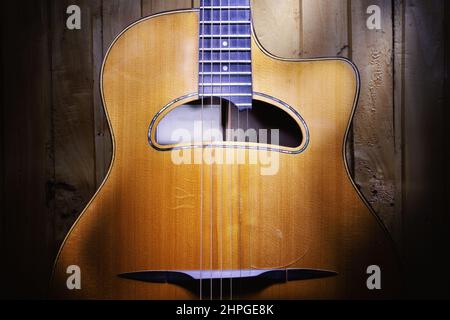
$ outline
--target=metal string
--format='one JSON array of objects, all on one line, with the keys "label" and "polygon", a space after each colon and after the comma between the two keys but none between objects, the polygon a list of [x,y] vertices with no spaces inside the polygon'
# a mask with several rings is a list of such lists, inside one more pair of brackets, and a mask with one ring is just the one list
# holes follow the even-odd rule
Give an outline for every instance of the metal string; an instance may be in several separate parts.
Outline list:
[{"label": "metal string", "polygon": [[[210,300],[213,300],[213,165],[211,160],[210,171],[210,224],[210,268],[211,272],[210,283]],[[211,145],[210,148],[211,153],[211,157],[213,157],[213,137],[212,133],[213,127],[213,108],[214,86],[213,76],[211,73],[211,90],[210,109],[211,113],[210,115],[211,119],[210,124],[211,129],[210,134],[211,139],[210,140]],[[213,73],[213,62],[214,58],[213,49],[212,39],[211,37],[210,56],[210,65]],[[211,34],[214,34],[214,23],[209,24]],[[211,21],[214,22],[215,18],[213,9],[210,10],[211,16]],[[213,0],[211,0],[211,7],[213,7]]]},{"label": "metal string", "polygon": [[[230,274],[230,300],[233,300],[233,276],[232,272],[233,268],[233,168],[233,164],[230,164]],[[231,100],[231,63],[229,63],[227,71],[228,71],[228,84],[229,89],[228,110],[230,122],[230,129],[232,125],[231,119],[232,121],[232,116],[231,107],[232,109]],[[230,33],[230,28],[229,26],[228,35],[228,52],[231,56],[231,38],[229,37]],[[229,8],[227,18],[227,25],[230,26],[231,18],[231,11]]]},{"label": "metal string", "polygon": [[[204,96],[205,92],[204,87],[204,62],[205,54],[204,46],[205,38],[203,35],[201,43],[202,53],[201,64],[202,68],[201,87],[201,123],[202,127],[201,132],[201,140],[202,146],[201,150],[202,154],[201,171],[201,182],[200,199],[201,203],[200,210],[200,289],[199,287],[200,295],[200,300],[204,299],[203,298],[203,177],[203,158],[204,144],[203,139],[204,131],[203,133],[204,117]],[[201,8],[200,21],[202,33],[204,36],[205,26],[204,22],[205,16],[204,0],[201,0]]]},{"label": "metal string", "polygon": [[[241,285],[242,271],[242,261],[241,256],[242,258],[241,249],[242,251],[241,244],[241,203],[241,184],[240,159],[240,154],[244,149],[237,148],[236,163],[237,171],[238,203],[238,241],[237,245],[238,249],[238,261],[240,277],[238,285]],[[237,121],[238,143],[242,142],[240,137],[241,131],[241,119],[240,117],[241,111],[237,106],[237,113],[238,117]]]},{"label": "metal string", "polygon": [[[250,254],[249,263],[249,275],[251,274],[252,264],[252,212],[253,212],[250,199],[251,194],[250,185],[250,169],[251,167],[249,163],[247,173],[248,173],[247,178],[248,179],[247,184],[248,190],[247,205],[249,213],[248,215],[249,219],[249,256]],[[251,36],[252,27],[252,23],[251,4],[249,1],[250,11],[249,9],[250,19],[250,29],[249,31]],[[247,123],[246,125],[248,131],[249,129],[249,109],[247,109]],[[250,46],[249,44],[250,52],[250,59],[252,59],[251,51],[252,45],[252,41],[250,37]],[[252,90],[252,94],[253,92],[253,79],[251,76]],[[248,151],[249,155],[248,154],[249,158],[248,161],[250,161],[250,151]],[[252,107],[253,109],[253,104]]]},{"label": "metal string", "polygon": [[[219,208],[220,212],[220,230],[221,237],[220,246],[219,251],[220,249],[220,262],[221,266],[220,281],[220,300],[223,300],[223,214],[222,212],[223,196],[222,194],[221,201]],[[219,103],[221,115],[222,115],[222,96],[223,92],[222,81],[222,59],[220,59],[220,64],[219,68],[220,68],[219,72],[220,72],[219,78],[220,86],[220,96]],[[219,3],[220,7],[219,14],[220,18],[219,29],[219,50],[222,46],[222,23],[221,19],[222,15],[222,0]],[[222,178],[220,182],[221,190],[221,195],[223,190]],[[221,176],[223,173],[223,166],[220,166]],[[222,49],[219,52],[219,56],[221,56]],[[223,158],[223,152],[222,155]]]}]

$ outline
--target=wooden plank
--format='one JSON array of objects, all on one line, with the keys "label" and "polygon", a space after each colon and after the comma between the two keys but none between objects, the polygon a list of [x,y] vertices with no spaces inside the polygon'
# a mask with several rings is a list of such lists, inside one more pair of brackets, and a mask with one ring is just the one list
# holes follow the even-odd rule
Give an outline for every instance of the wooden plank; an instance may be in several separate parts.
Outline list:
[{"label": "wooden plank", "polygon": [[143,16],[171,10],[191,8],[193,5],[193,0],[173,0],[169,1],[159,0],[142,0],[142,6]]},{"label": "wooden plank", "polygon": [[[302,12],[301,21],[302,25],[301,43],[301,57],[341,56],[348,56],[349,50],[349,24],[348,5],[347,0],[302,0]],[[280,19],[281,24],[284,19]]]},{"label": "wooden plank", "polygon": [[[373,208],[382,219],[389,230],[395,233],[401,227],[396,225],[395,212],[395,146],[393,101],[393,90],[394,76],[392,60],[393,56],[393,35],[392,14],[392,0],[361,0],[352,2],[352,56],[354,63],[358,66],[361,77],[361,91],[359,103],[353,125],[355,157],[354,157],[355,181]],[[368,17],[367,8],[372,5],[377,5],[381,10],[381,30],[369,30],[366,25]]]},{"label": "wooden plank", "polygon": [[110,46],[115,37],[129,25],[140,18],[142,15],[141,1],[131,0],[104,0],[103,5],[103,44],[104,52]]},{"label": "wooden plank", "polygon": [[295,58],[299,57],[301,53],[300,48],[300,16],[301,8],[299,0],[288,0],[276,2],[269,0],[259,0],[257,1],[252,1],[252,5],[253,21],[256,33],[261,43],[268,51],[277,56],[288,58]]},{"label": "wooden plank", "polygon": [[[446,67],[447,65],[446,72],[446,105],[449,106],[450,104],[450,4],[447,0],[445,3],[445,9],[446,17],[445,15],[446,27]],[[450,168],[446,165],[447,171],[447,179],[446,198],[449,199],[450,197]],[[447,163],[450,163],[450,132],[447,132],[447,137],[446,155]],[[450,122],[450,109],[446,107],[446,114],[445,119]],[[447,202],[447,212],[450,212],[450,202]],[[448,218],[446,225],[450,227],[450,218]]]},{"label": "wooden plank", "polygon": [[111,134],[109,130],[106,117],[103,106],[100,89],[100,76],[103,59],[105,52],[103,42],[103,22],[102,1],[94,1],[91,6],[92,14],[93,66],[93,84],[94,122],[95,144],[95,161],[96,183],[97,188],[101,185],[107,173],[111,161],[112,153],[112,145]]},{"label": "wooden plank", "polygon": [[0,265],[0,272],[3,276],[0,297],[7,298],[44,298],[49,278],[52,261],[53,240],[52,217],[52,199],[47,187],[49,182],[53,180],[51,122],[51,81],[49,47],[49,30],[48,1],[29,1],[25,6],[19,2],[8,1],[3,4],[1,15],[2,31],[2,125],[3,157],[2,170],[4,200],[0,209],[2,233],[0,240],[0,250],[4,257]]},{"label": "wooden plank", "polygon": [[394,85],[393,91],[394,101],[394,131],[395,139],[394,143],[395,147],[395,207],[395,224],[397,227],[393,234],[400,252],[402,252],[403,248],[402,224],[404,195],[403,189],[404,167],[404,103],[404,93],[405,59],[405,34],[404,30],[405,26],[405,0],[393,0],[393,50],[394,48],[393,57]]},{"label": "wooden plank", "polygon": [[450,276],[444,272],[433,272],[433,270],[446,270],[450,267],[448,255],[442,253],[448,251],[448,214],[445,210],[445,177],[443,169],[448,165],[445,161],[443,148],[446,144],[445,137],[447,121],[444,117],[446,107],[445,102],[445,45],[444,41],[445,15],[445,0],[428,1],[407,0],[405,10],[405,58],[404,135],[405,139],[404,160],[405,165],[404,172],[404,218],[403,223],[405,250],[405,265],[408,266],[406,277],[411,280],[414,275],[414,281],[407,283],[407,291],[410,295],[430,298],[435,297],[449,296]]},{"label": "wooden plank", "polygon": [[[55,198],[57,241],[61,242],[77,217],[94,193],[96,184],[95,178],[94,137],[93,98],[92,25],[92,13],[91,9],[92,1],[68,1],[54,0],[51,7],[52,23],[52,50],[53,114],[55,161],[55,180],[53,186]],[[76,4],[80,6],[82,13],[82,30],[69,30],[65,27],[67,18],[66,9],[71,4]]]}]

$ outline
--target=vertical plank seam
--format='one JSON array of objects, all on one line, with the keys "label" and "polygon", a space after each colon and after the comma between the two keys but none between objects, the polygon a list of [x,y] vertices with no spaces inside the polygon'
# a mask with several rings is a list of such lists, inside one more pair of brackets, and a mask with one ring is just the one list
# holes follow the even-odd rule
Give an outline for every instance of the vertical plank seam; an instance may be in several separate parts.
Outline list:
[{"label": "vertical plank seam", "polygon": [[[393,37],[392,46],[392,52],[393,74],[394,72],[393,80],[392,93],[394,98],[393,101],[393,117],[394,121],[393,123],[394,137],[397,137],[398,128],[396,121],[398,120],[397,109],[397,104],[398,102],[396,98],[396,79],[397,71],[396,64],[398,59],[397,56],[397,45],[396,41],[398,40],[398,29],[396,23],[397,9],[396,0],[391,0],[391,10],[392,32]],[[398,149],[398,138],[394,138],[394,150],[397,151]]]},{"label": "vertical plank seam", "polygon": [[[50,110],[49,114],[50,128],[50,146],[49,150],[51,159],[51,181],[49,181],[46,192],[51,194],[47,194],[50,217],[49,218],[51,222],[51,230],[50,230],[52,241],[51,256],[53,259],[56,255],[56,252],[59,244],[57,242],[56,220],[55,199],[56,194],[54,189],[56,181],[56,167],[55,144],[55,132],[54,111],[55,107],[54,102],[54,89],[53,85],[54,81],[53,72],[54,67],[53,62],[53,36],[52,32],[53,28],[53,0],[47,0],[48,20],[48,51],[50,84],[49,89]],[[49,295],[50,288],[47,288],[46,294]]]},{"label": "vertical plank seam", "polygon": [[[95,178],[95,185],[97,189],[102,182],[106,172],[109,162],[106,147],[107,146],[106,139],[106,135],[104,134],[106,127],[106,120],[103,109],[103,103],[100,97],[98,106],[95,102],[100,92],[100,81],[96,82],[100,77],[101,75],[96,68],[95,55],[94,51],[96,46],[94,45],[95,37],[93,16],[91,16],[92,22],[91,21],[92,33],[92,64],[93,68],[92,72],[93,88],[92,86],[93,93],[92,97],[93,101],[93,111],[94,119],[93,123],[94,129],[94,164],[95,168],[94,172]],[[104,31],[103,18],[103,0],[99,0],[99,4],[98,13],[100,21],[99,26],[99,37],[100,45],[98,49],[100,52],[100,59],[103,60],[104,52],[103,44],[104,40],[103,35]],[[97,141],[97,136],[101,133],[96,130],[101,130],[102,135],[102,142],[99,148]],[[101,115],[99,124],[96,118],[96,114],[100,111]],[[98,157],[101,153],[100,163]],[[96,110],[96,108],[100,108],[102,110]],[[101,174],[99,179],[99,170]]]},{"label": "vertical plank seam", "polygon": [[[93,161],[94,169],[92,173],[94,182],[95,190],[99,184],[97,177],[97,170],[99,170],[97,163],[97,157],[98,153],[96,139],[97,134],[95,116],[96,111],[96,107],[95,101],[96,97],[95,82],[95,77],[96,77],[94,47],[95,49],[94,40],[94,15],[91,9],[90,14],[90,25],[91,31],[90,29],[91,42],[90,40],[91,48],[91,65],[92,69],[91,76],[92,87],[91,106],[92,121],[93,135],[92,137],[93,141]],[[101,4],[102,0],[100,0]]]},{"label": "vertical plank seam", "polygon": [[347,24],[348,31],[347,35],[348,39],[347,38],[348,46],[348,58],[351,59],[353,58],[353,32],[352,27],[353,29],[352,9],[352,0],[347,0]]},{"label": "vertical plank seam", "polygon": [[[4,146],[5,142],[4,109],[2,108],[0,111],[0,121],[1,125],[0,138],[1,139],[0,146],[0,153],[1,186],[1,190],[0,207],[2,214],[0,214],[0,242],[1,244],[5,243],[3,239],[4,230],[5,214],[4,215],[5,209],[4,202],[6,198],[5,187],[5,175],[6,171],[5,164],[5,157]],[[5,95],[4,80],[3,82],[5,72],[4,67],[5,58],[4,45],[1,50],[1,64],[0,68],[2,76],[0,80],[1,88],[1,102],[3,107],[5,105]],[[4,22],[4,17],[2,13],[6,11],[4,7],[1,15],[2,23],[1,21],[2,31],[2,36],[3,38]],[[3,267],[0,267],[0,270],[3,270]],[[2,245],[0,248],[4,249]]]},{"label": "vertical plank seam", "polygon": [[[448,106],[444,109],[445,114],[444,115],[445,121],[450,121],[450,112],[448,108],[450,104],[450,90],[449,81],[450,65],[449,61],[450,57],[450,11],[449,13],[450,7],[449,2],[446,0],[444,2],[444,13],[445,11],[444,20],[444,52],[445,58],[444,62],[445,66],[444,85],[444,92],[446,93],[444,99],[444,106]],[[450,169],[444,164],[446,181],[445,190],[445,196],[450,196]],[[448,142],[445,147],[446,153],[444,158],[446,161],[450,160],[450,145]],[[447,203],[447,210],[450,210],[450,205]],[[447,225],[449,221],[447,217]]]},{"label": "vertical plank seam", "polygon": [[[5,45],[3,45],[1,51],[1,68],[0,66],[2,76],[0,81],[1,85],[1,91],[2,93],[1,97],[2,107],[0,112],[1,130],[0,136],[1,142],[1,158],[0,162],[1,168],[1,196],[0,203],[1,207],[0,220],[0,248],[4,253],[7,249],[6,242],[6,229],[5,224],[7,220],[5,212],[7,212],[6,207],[6,162],[5,152],[6,146],[5,147],[6,140],[5,136],[6,132],[5,127],[5,111],[4,107],[6,104],[6,100],[5,95],[6,91],[4,85],[4,77],[6,70],[4,63],[5,59],[6,61]],[[7,12],[6,8],[3,8],[1,15],[1,24],[2,28],[1,33],[3,38],[3,33],[5,29],[5,22],[4,12]],[[0,272],[8,271],[3,262],[0,266]],[[0,298],[4,299],[6,295],[2,292],[0,295]]]},{"label": "vertical plank seam", "polygon": [[[393,102],[393,120],[395,167],[395,206],[394,210],[395,220],[396,241],[401,253],[403,252],[403,238],[402,234],[403,218],[402,210],[403,206],[403,171],[404,165],[403,161],[404,153],[402,147],[404,139],[402,125],[404,121],[404,112],[403,107],[404,95],[403,91],[404,86],[403,81],[405,75],[403,58],[404,54],[404,22],[402,4],[401,0],[391,0],[392,15],[391,16],[393,32],[392,52],[393,60],[393,84],[392,88]],[[401,21],[396,21],[397,18]]]},{"label": "vertical plank seam", "polygon": [[406,179],[406,161],[405,157],[406,149],[406,120],[405,122],[406,110],[405,100],[406,92],[406,87],[405,89],[406,81],[405,77],[406,75],[406,0],[399,0],[401,9],[401,34],[401,51],[402,49],[401,58],[401,87],[400,91],[401,103],[400,109],[401,108],[400,114],[401,120],[401,131],[400,135],[401,139],[401,161],[400,159],[401,167],[401,206],[400,210],[401,214],[401,234],[403,240],[404,230],[404,220],[405,216],[404,211],[404,205],[406,200],[406,196],[405,187],[407,182]]},{"label": "vertical plank seam", "polygon": [[396,93],[397,79],[397,52],[398,30],[395,17],[397,16],[396,4],[396,0],[391,0],[391,13],[392,37],[392,48],[391,46],[392,54],[392,70],[393,74],[392,81],[392,95],[393,99],[392,104],[393,129],[394,157],[394,229],[394,239],[396,242],[397,247],[401,248],[401,241],[398,240],[402,238],[399,234],[400,225],[399,218],[398,205],[399,201],[398,197],[400,193],[399,190],[399,176],[398,151],[398,129],[397,125],[398,117],[398,112],[397,108],[398,98]]},{"label": "vertical plank seam", "polygon": [[[51,144],[50,149],[52,162],[51,166],[52,176],[52,181],[51,182],[53,187],[56,180],[56,171],[55,146],[54,116],[54,94],[53,81],[54,83],[53,71],[54,67],[53,62],[53,38],[52,34],[53,24],[53,9],[52,11],[53,6],[52,4],[54,0],[50,0],[47,2],[48,10],[48,28],[49,36],[48,47],[49,53],[48,60],[49,58],[50,76],[50,105],[50,127],[51,125],[50,136],[51,134],[50,141]],[[56,236],[55,227],[56,225],[54,213],[54,206],[53,208],[54,200],[51,203],[52,208],[53,234],[54,241],[56,244]],[[50,190],[50,192],[54,193],[54,190]]]}]

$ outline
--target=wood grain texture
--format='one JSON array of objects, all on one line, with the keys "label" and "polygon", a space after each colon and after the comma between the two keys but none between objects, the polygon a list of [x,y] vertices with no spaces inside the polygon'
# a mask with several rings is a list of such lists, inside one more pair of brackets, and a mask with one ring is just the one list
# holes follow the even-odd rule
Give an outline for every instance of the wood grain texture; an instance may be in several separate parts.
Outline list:
[{"label": "wood grain texture", "polygon": [[[177,165],[172,162],[171,154],[157,151],[148,145],[147,134],[150,121],[168,102],[197,90],[198,18],[196,12],[164,15],[142,21],[126,31],[114,45],[106,60],[103,77],[104,100],[110,117],[115,143],[113,166],[107,181],[68,236],[56,263],[54,288],[60,298],[136,298],[169,299],[197,298],[181,288],[171,285],[145,284],[117,278],[120,273],[144,270],[205,270],[294,267],[336,271],[339,275],[334,278],[269,286],[244,298],[341,298],[360,297],[375,298],[390,296],[395,293],[397,272],[393,249],[384,230],[359,197],[348,176],[343,157],[343,142],[352,115],[357,88],[356,72],[348,62],[341,60],[294,62],[276,60],[263,53],[254,42],[253,47],[254,89],[287,102],[303,115],[311,132],[311,143],[305,153],[298,155],[271,153],[279,158],[279,173],[271,176],[261,176],[259,165]],[[365,268],[374,263],[383,267],[385,280],[383,293],[366,290]],[[67,265],[78,264],[83,270],[83,290],[75,292],[66,291],[65,281]],[[224,213],[231,223],[221,223]],[[166,78],[177,71],[178,78]],[[219,251],[219,247],[231,249]],[[149,81],[160,85],[151,86]]]},{"label": "wood grain texture", "polygon": [[[93,113],[93,79],[94,73],[92,59],[92,38],[91,11],[87,9],[83,11],[84,28],[74,31],[64,28],[66,21],[66,8],[70,5],[69,1],[54,1],[52,5],[52,25],[59,26],[52,29],[52,89],[54,110],[52,116],[54,136],[55,179],[54,183],[55,209],[58,213],[55,217],[55,224],[59,237],[63,237],[64,231],[73,224],[78,214],[86,204],[96,188],[95,173]],[[88,2],[79,1],[80,6],[86,6]],[[58,238],[58,243],[64,238]]]},{"label": "wood grain texture", "polygon": [[142,13],[141,2],[134,0],[108,0],[103,2],[103,46],[104,50],[108,48],[111,44],[115,37],[126,27],[133,22],[137,20],[141,17]]},{"label": "wood grain texture", "polygon": [[0,209],[1,225],[0,251],[5,255],[0,266],[0,271],[3,276],[0,295],[1,298],[31,298],[45,295],[51,268],[51,257],[56,248],[53,238],[53,200],[49,193],[53,179],[52,138],[51,116],[52,112],[51,97],[51,74],[50,55],[48,49],[51,37],[48,28],[49,23],[48,1],[30,1],[25,7],[16,2],[5,3],[1,11],[2,39],[1,59],[2,69],[2,107],[1,111],[2,167],[2,205]]},{"label": "wood grain texture", "polygon": [[[441,67],[445,62],[445,1],[424,2],[411,0],[405,2],[405,48],[404,107],[405,135],[404,164],[405,175],[404,222],[404,243],[416,243],[416,246],[408,246],[406,250],[406,263],[411,265],[410,273],[416,273],[425,270],[429,270],[438,265],[445,269],[450,265],[447,255],[438,255],[429,256],[429,252],[439,252],[444,244],[448,242],[448,213],[441,209],[445,207],[445,177],[440,169],[446,164],[445,153],[442,148],[445,144],[445,134],[448,119],[444,123],[445,111],[448,107],[445,103],[445,69]],[[413,285],[421,288],[429,298],[448,294],[450,276],[434,272],[428,277],[422,277]],[[430,283],[439,281],[439,285],[430,290]],[[429,19],[423,19],[422,13],[426,15]],[[430,136],[436,137],[430,140]]]},{"label": "wood grain texture", "polygon": [[142,0],[142,8],[144,16],[170,10],[185,9],[190,8],[194,5],[192,0],[174,0],[170,1],[158,0]]},{"label": "wood grain texture", "polygon": [[301,53],[301,45],[300,41],[302,36],[300,26],[301,1],[294,0],[280,1],[275,7],[273,1],[267,0],[259,0],[251,2],[253,5],[252,10],[254,26],[260,42],[266,47],[275,55],[286,58],[298,58]]},{"label": "wood grain texture", "polygon": [[[354,136],[354,168],[356,182],[359,186],[373,208],[380,216],[393,234],[399,234],[400,227],[395,217],[396,202],[395,193],[395,185],[396,181],[395,168],[394,114],[393,110],[394,100],[393,41],[392,15],[392,1],[386,1],[355,1],[352,5],[352,59],[359,68],[361,76],[361,94],[353,128]],[[380,7],[382,14],[382,30],[369,30],[366,26],[368,15],[365,10],[371,5],[376,5]]]},{"label": "wood grain texture", "polygon": [[[445,21],[446,27],[445,31],[446,55],[445,59],[446,61],[446,76],[445,81],[446,87],[445,92],[446,90],[446,97],[445,102],[447,106],[450,105],[450,4],[447,2],[445,2]],[[446,159],[450,159],[450,139],[447,139],[446,155]],[[449,198],[450,196],[450,184],[446,184],[446,197]],[[445,120],[450,119],[450,109],[446,107]],[[446,166],[447,177],[447,181],[450,181],[450,169]],[[450,203],[447,203],[446,211],[450,213]]]},{"label": "wood grain texture", "polygon": [[302,57],[309,57],[336,56],[348,56],[349,48],[349,40],[348,33],[349,27],[348,20],[349,16],[347,0],[302,0],[302,41]]},{"label": "wood grain texture", "polygon": [[112,146],[111,137],[103,107],[100,90],[100,78],[99,76],[104,56],[106,50],[104,46],[103,31],[104,24],[103,13],[103,1],[97,1],[92,3],[92,37],[93,85],[93,102],[94,124],[95,146],[95,159],[96,189],[100,186],[105,177],[110,164],[112,153]]},{"label": "wood grain texture", "polygon": [[400,231],[398,227],[393,235],[396,240],[397,245],[402,253],[404,245],[403,243],[402,228],[404,196],[404,144],[405,138],[404,123],[404,114],[405,108],[404,104],[405,88],[403,80],[405,73],[405,58],[404,54],[405,48],[405,36],[404,28],[405,19],[404,0],[394,0],[392,8],[393,12],[393,69],[394,73],[393,84],[393,95],[394,107],[393,105],[395,141],[394,143],[395,157],[395,225],[400,227]]}]

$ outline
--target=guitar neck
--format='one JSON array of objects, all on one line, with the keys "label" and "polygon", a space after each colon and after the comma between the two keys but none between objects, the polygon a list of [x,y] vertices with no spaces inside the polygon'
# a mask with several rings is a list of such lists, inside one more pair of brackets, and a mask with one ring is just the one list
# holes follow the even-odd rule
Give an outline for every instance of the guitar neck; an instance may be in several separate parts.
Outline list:
[{"label": "guitar neck", "polygon": [[252,29],[250,0],[201,0],[200,5],[199,33],[200,37],[199,42],[200,53],[199,62],[199,92],[201,97],[218,97],[226,99],[234,103],[239,110],[247,110],[252,108],[252,76],[251,53],[251,35]]}]

